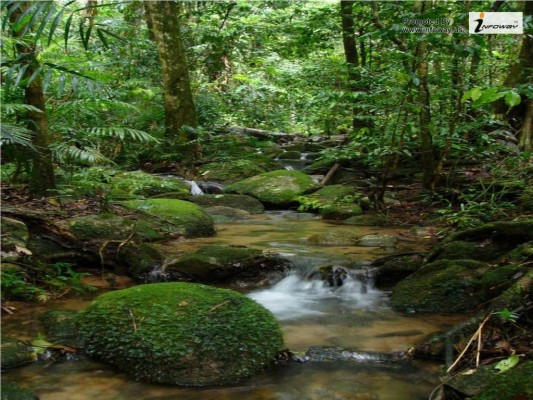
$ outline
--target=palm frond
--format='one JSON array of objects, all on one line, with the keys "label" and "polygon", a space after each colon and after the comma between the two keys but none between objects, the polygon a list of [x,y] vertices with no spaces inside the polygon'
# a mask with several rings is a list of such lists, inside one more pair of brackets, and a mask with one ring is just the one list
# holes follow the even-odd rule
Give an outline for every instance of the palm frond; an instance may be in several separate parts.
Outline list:
[{"label": "palm frond", "polygon": [[13,144],[34,149],[34,147],[32,144],[32,136],[33,132],[29,129],[4,122],[1,124],[0,135],[0,145],[6,145]]},{"label": "palm frond", "polygon": [[160,141],[153,136],[143,131],[130,128],[120,127],[96,127],[88,130],[88,133],[96,137],[107,137],[116,138],[122,141],[128,139],[143,143],[157,143]]},{"label": "palm frond", "polygon": [[92,165],[99,164],[107,164],[113,162],[103,155],[95,148],[87,147],[80,148],[68,143],[55,143],[50,146],[50,148],[56,160],[61,163],[70,162],[74,161],[79,163]]},{"label": "palm frond", "polygon": [[2,103],[1,107],[0,108],[2,112],[6,115],[8,115],[20,113],[29,111],[34,112],[39,112],[39,113],[43,112],[43,111],[36,107],[28,104],[12,103]]}]

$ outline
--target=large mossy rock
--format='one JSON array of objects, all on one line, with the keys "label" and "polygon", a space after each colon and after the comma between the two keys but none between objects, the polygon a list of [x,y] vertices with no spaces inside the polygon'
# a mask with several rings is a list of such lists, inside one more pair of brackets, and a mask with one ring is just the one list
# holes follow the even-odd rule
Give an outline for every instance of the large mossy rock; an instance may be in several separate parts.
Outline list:
[{"label": "large mossy rock", "polygon": [[229,207],[243,210],[252,213],[261,213],[265,210],[263,204],[255,198],[250,196],[233,194],[214,194],[210,195],[191,196],[190,201],[205,208],[214,207]]},{"label": "large mossy rock", "polygon": [[235,208],[219,206],[215,206],[204,209],[207,214],[211,216],[216,223],[227,223],[235,221],[239,221],[249,219],[251,219],[251,214],[244,210]]},{"label": "large mossy rock", "polygon": [[225,192],[243,194],[254,197],[265,204],[278,207],[293,205],[297,203],[297,197],[315,190],[318,186],[311,178],[302,172],[289,170],[278,170],[261,174],[235,183],[225,188]]},{"label": "large mossy rock", "polygon": [[74,175],[71,184],[75,187],[75,191],[84,195],[93,195],[99,190],[103,190],[108,198],[113,199],[121,199],[144,198],[169,193],[180,194],[186,196],[191,192],[188,183],[184,180],[178,177],[153,175],[142,171],[121,171],[109,168],[101,167],[91,167],[82,173]]},{"label": "large mossy rock", "polygon": [[104,213],[102,214],[94,214],[71,218],[68,223],[77,240],[125,240],[132,235],[137,239],[144,240],[160,240],[165,236],[156,229],[156,224],[149,222],[145,219],[137,220],[120,216],[115,214]]},{"label": "large mossy rock", "polygon": [[424,259],[421,253],[411,253],[413,254],[408,254],[388,256],[374,261],[372,265],[375,269],[373,274],[375,283],[377,287],[391,286],[396,284],[418,270],[422,266]]},{"label": "large mossy rock", "polygon": [[274,361],[277,354],[283,347],[283,338],[279,324],[270,312],[252,300],[234,291],[189,283],[160,283],[139,286],[104,294],[95,299],[80,315],[78,322],[82,339],[87,353],[128,373],[136,379],[177,385],[196,386],[230,384],[255,374]]},{"label": "large mossy rock", "polygon": [[189,279],[199,282],[221,282],[229,279],[234,280],[247,281],[251,284],[261,282],[269,279],[280,280],[288,270],[288,261],[272,254],[264,253],[260,250],[251,248],[216,245],[207,245],[194,252],[166,265],[165,272],[171,276]]},{"label": "large mossy rock", "polygon": [[222,162],[214,162],[203,165],[200,169],[203,178],[226,183],[232,183],[240,180],[270,171],[282,168],[281,164],[266,156],[258,154],[254,154],[248,159],[228,159]]},{"label": "large mossy rock", "polygon": [[158,223],[163,223],[168,231],[180,233],[187,237],[197,237],[210,236],[215,233],[214,222],[212,218],[199,206],[190,202],[176,199],[171,199],[157,198],[159,199],[135,200],[126,201],[124,204],[128,207],[136,210],[140,210],[151,216],[156,217]]},{"label": "large mossy rock", "polygon": [[482,243],[457,240],[458,241],[444,242],[436,246],[428,257],[428,262],[445,259],[450,260],[469,259],[481,261],[493,261],[505,253],[505,247],[501,247],[494,243]]},{"label": "large mossy rock", "polygon": [[466,312],[475,310],[477,306],[495,298],[510,286],[513,282],[511,278],[520,270],[520,266],[512,264],[500,266],[496,265],[489,265],[475,260],[440,260],[423,266],[394,287],[391,299],[392,307],[398,311],[445,313]]},{"label": "large mossy rock", "polygon": [[312,211],[319,212],[326,219],[337,219],[342,220],[362,214],[362,209],[360,201],[363,197],[354,187],[343,185],[328,185],[309,195],[298,199],[302,204],[302,206]]},{"label": "large mossy rock", "polygon": [[2,335],[0,347],[1,353],[1,368],[6,369],[15,368],[32,362],[36,360],[36,356],[31,346],[25,344],[17,339],[7,336]]}]

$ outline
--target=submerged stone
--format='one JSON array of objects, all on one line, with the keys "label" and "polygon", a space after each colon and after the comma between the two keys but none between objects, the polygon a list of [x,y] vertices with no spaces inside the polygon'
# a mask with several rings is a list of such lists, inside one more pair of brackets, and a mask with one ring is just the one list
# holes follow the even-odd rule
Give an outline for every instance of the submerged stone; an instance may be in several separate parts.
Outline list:
[{"label": "submerged stone", "polygon": [[26,388],[22,387],[17,384],[13,382],[6,382],[2,381],[0,385],[1,399],[4,400],[39,400],[38,396],[36,395],[30,390]]},{"label": "submerged stone", "polygon": [[261,174],[235,183],[225,188],[225,192],[230,193],[236,193],[248,195],[254,197],[263,203],[268,205],[280,207],[293,205],[297,203],[297,197],[312,191],[318,187],[312,178],[301,172],[288,170],[278,170]]},{"label": "submerged stone", "polygon": [[330,232],[325,232],[313,234],[307,239],[310,243],[315,245],[330,246],[348,246],[355,245],[358,241],[360,236],[351,232],[341,231],[328,231]]},{"label": "submerged stone", "polygon": [[255,374],[274,361],[277,354],[283,347],[283,338],[279,324],[270,312],[252,300],[234,291],[189,283],[160,283],[144,285],[103,294],[97,298],[82,312],[78,321],[83,342],[87,353],[114,366],[140,380],[188,386],[197,386],[231,384]]}]

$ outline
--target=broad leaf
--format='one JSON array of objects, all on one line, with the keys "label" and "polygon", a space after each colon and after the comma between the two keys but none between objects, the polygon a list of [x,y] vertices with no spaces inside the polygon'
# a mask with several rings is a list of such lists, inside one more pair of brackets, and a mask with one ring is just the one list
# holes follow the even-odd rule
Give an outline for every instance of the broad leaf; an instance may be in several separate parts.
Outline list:
[{"label": "broad leaf", "polygon": [[521,96],[517,93],[512,90],[506,93],[504,99],[506,104],[511,108],[515,107],[516,105],[520,104],[521,100]]}]

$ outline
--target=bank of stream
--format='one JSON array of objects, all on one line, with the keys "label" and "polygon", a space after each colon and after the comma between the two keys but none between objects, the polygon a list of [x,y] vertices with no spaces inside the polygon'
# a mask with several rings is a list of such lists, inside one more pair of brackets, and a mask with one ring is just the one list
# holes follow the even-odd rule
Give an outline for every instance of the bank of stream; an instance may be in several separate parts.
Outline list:
[{"label": "bank of stream", "polygon": [[[376,400],[425,399],[438,381],[439,365],[418,361],[404,361],[387,357],[377,356],[375,352],[393,353],[405,350],[432,334],[450,327],[463,320],[466,316],[420,315],[406,315],[393,312],[388,305],[388,293],[374,288],[368,268],[369,261],[394,251],[418,250],[424,244],[422,236],[410,235],[406,230],[329,224],[310,215],[279,211],[266,213],[244,221],[217,225],[216,237],[167,242],[164,248],[169,255],[192,251],[202,245],[211,243],[249,246],[278,253],[292,262],[295,268],[286,278],[271,287],[248,291],[248,295],[271,310],[281,322],[285,335],[286,346],[297,354],[314,347],[337,347],[346,350],[344,359],[319,361],[279,363],[258,376],[233,386],[198,389],[183,388],[137,382],[104,364],[79,356],[54,362],[42,360],[23,368],[6,371],[3,377],[4,381],[14,381],[33,390],[41,400],[62,400],[183,399],[270,399],[282,400],[303,399]],[[90,297],[50,301],[45,305],[27,306],[15,314],[4,317],[2,332],[29,339],[39,332],[37,316],[46,309],[81,309],[90,301]],[[307,239],[314,234],[329,231],[354,233],[358,235],[385,235],[403,239],[394,245],[370,246],[315,245]],[[348,271],[341,286],[330,286],[315,273],[323,265]]]}]

